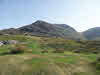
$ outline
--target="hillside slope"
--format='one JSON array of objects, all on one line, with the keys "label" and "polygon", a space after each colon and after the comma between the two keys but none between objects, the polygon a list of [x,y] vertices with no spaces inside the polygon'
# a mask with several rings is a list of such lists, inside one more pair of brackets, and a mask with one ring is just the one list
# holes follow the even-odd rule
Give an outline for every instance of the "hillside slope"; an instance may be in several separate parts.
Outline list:
[{"label": "hillside slope", "polygon": [[[56,56],[57,57],[53,56],[54,57],[50,56],[41,56],[40,58],[40,55],[10,55],[8,56],[0,56],[0,75],[90,75],[88,74],[94,75],[95,72],[90,69],[95,68],[91,66],[90,67],[89,63],[83,60],[80,61],[80,59],[78,59],[78,63],[76,64],[68,64],[66,60],[65,63],[54,62],[55,59],[53,59],[58,57]],[[66,56],[62,57],[60,55],[60,60],[61,58],[65,60],[65,58],[70,59],[70,57],[64,57]],[[73,56],[75,57],[76,57],[78,56]],[[75,60],[77,61],[76,58]],[[70,55],[72,56],[74,55]],[[6,61],[8,62],[5,62]]]},{"label": "hillside slope", "polygon": [[24,26],[17,29],[14,29],[10,28],[12,29],[7,29],[0,32],[12,34],[21,34],[26,33],[37,36],[42,36],[57,37],[62,37],[63,38],[77,40],[84,39],[84,37],[74,29],[71,27],[67,25],[63,24],[53,24],[38,20],[38,21],[35,22],[29,25]]},{"label": "hillside slope", "polygon": [[[100,55],[100,54],[97,54],[100,52],[100,48],[96,48],[99,47],[100,43],[99,41],[84,41],[68,40],[60,38],[38,37],[33,36],[17,35],[6,36],[2,35],[4,36],[0,36],[0,41],[5,40],[12,40],[19,41],[20,44],[16,45],[17,44],[10,44],[4,45],[0,47],[0,75],[97,75],[96,72],[96,66],[92,65],[92,63],[94,63]],[[24,53],[14,54],[13,54],[10,52],[14,50],[20,51],[18,50],[24,51]],[[94,53],[95,49],[97,51]],[[20,43],[22,42],[23,44]],[[98,74],[99,75],[100,73]]]},{"label": "hillside slope", "polygon": [[83,35],[89,40],[100,40],[100,27],[97,27],[89,29],[87,31],[83,32]]},{"label": "hillside slope", "polygon": [[82,34],[79,34],[76,30],[69,26],[64,24],[53,24],[42,21],[36,21],[36,22],[26,26],[19,28],[19,31],[24,32],[28,32],[36,35],[40,35],[52,37],[53,36],[57,37],[61,37],[69,39],[82,39],[84,38],[80,35]]}]

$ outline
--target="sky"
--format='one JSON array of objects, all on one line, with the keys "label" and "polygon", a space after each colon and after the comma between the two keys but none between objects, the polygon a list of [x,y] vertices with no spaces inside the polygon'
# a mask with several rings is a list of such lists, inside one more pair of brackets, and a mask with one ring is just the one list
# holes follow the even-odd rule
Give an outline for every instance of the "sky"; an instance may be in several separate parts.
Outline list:
[{"label": "sky", "polygon": [[37,20],[41,20],[46,21],[52,23],[65,24],[69,25],[74,28],[78,31],[81,32],[86,30],[90,28],[96,27],[100,27],[100,0],[0,0],[0,29],[13,28],[13,27],[16,28],[33,23],[34,22]]}]

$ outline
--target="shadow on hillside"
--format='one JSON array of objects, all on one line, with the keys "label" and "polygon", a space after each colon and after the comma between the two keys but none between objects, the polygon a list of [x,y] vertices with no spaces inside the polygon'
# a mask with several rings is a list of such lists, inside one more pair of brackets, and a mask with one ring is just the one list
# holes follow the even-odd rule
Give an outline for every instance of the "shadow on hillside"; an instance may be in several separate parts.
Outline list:
[{"label": "shadow on hillside", "polygon": [[7,55],[14,55],[21,54],[23,53],[19,53],[13,52],[14,53],[10,52],[3,52],[5,53],[0,54],[4,56]]}]

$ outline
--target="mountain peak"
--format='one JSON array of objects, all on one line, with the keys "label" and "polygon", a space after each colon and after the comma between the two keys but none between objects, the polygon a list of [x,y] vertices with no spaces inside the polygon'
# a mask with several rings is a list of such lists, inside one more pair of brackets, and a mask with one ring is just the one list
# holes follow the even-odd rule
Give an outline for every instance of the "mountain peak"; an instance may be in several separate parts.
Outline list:
[{"label": "mountain peak", "polygon": [[47,23],[49,23],[42,20],[38,20],[32,24],[38,24]]}]

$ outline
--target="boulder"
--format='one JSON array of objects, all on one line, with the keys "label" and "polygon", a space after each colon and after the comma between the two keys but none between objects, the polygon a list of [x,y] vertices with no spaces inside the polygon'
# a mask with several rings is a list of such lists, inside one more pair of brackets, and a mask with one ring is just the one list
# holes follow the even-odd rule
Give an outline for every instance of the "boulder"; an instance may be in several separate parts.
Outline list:
[{"label": "boulder", "polygon": [[0,41],[5,45],[9,44],[7,40],[2,40],[4,41]]},{"label": "boulder", "polygon": [[0,43],[0,47],[4,45],[1,41]]},{"label": "boulder", "polygon": [[19,42],[15,40],[9,40],[8,43],[11,44],[18,44]]}]

